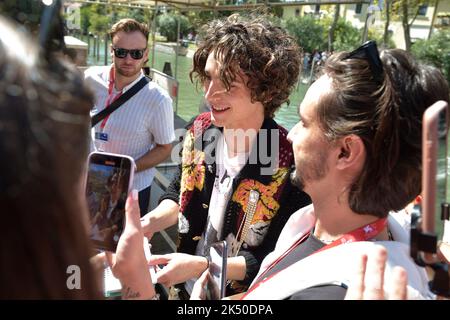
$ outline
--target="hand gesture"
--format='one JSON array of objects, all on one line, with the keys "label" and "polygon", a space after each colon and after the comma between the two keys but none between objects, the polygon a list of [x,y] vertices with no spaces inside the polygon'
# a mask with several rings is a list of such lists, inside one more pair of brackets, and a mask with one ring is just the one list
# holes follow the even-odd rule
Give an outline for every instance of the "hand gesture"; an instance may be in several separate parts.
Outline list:
[{"label": "hand gesture", "polygon": [[[385,248],[377,245],[372,252],[368,255],[365,254],[361,256],[357,269],[347,291],[345,299],[348,300],[381,300],[385,299],[384,292],[384,274],[387,256],[387,252]],[[391,300],[405,300],[407,297],[407,275],[405,270],[401,267],[396,267],[393,269],[392,282],[392,286],[388,293],[388,298]]]},{"label": "hand gesture", "polygon": [[205,257],[197,256],[181,253],[170,253],[172,254],[160,255],[152,255],[152,256],[149,262],[150,265],[164,265],[166,266],[157,272],[157,282],[165,286],[169,287],[175,284],[181,283],[193,278],[199,277],[203,271],[207,268],[207,260]]},{"label": "hand gesture", "polygon": [[107,252],[106,256],[113,272],[114,276],[118,278],[122,285],[122,298],[127,299],[147,299],[155,296],[155,291],[152,283],[147,261],[144,252],[144,238],[140,221],[140,214],[137,191],[133,190],[129,196],[126,203],[125,222],[125,228],[119,240],[116,253]]}]

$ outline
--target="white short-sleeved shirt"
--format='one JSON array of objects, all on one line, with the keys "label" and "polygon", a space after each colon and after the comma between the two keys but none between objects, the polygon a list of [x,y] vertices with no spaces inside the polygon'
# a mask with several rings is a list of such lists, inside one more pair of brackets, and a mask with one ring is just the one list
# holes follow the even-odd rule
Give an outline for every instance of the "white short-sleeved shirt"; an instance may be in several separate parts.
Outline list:
[{"label": "white short-sleeved shirt", "polygon": [[[169,144],[175,139],[172,100],[167,92],[152,81],[111,114],[105,124],[103,129],[101,128],[102,120],[92,129],[95,150],[128,155],[137,160],[158,144]],[[111,66],[103,66],[101,67],[91,67],[85,71],[85,81],[95,95],[95,104],[92,110],[92,114],[96,114],[105,108],[108,97],[108,86]],[[155,168],[150,168],[135,174],[133,187],[140,191],[151,185],[155,174]],[[141,74],[135,81],[124,88],[122,94],[129,89],[145,75]],[[121,93],[113,89],[114,96]]]}]

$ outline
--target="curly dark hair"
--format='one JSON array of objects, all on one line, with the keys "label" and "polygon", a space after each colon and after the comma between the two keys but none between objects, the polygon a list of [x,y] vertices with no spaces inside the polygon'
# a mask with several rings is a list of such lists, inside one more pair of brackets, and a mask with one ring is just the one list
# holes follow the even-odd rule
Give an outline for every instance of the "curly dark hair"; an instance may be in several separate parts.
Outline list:
[{"label": "curly dark hair", "polygon": [[354,134],[362,138],[366,151],[366,160],[361,173],[349,188],[349,205],[354,212],[362,214],[369,213],[383,218],[392,210],[397,211],[402,209],[421,192],[422,142],[422,117],[425,110],[435,102],[439,100],[449,101],[449,87],[441,72],[433,67],[417,63],[408,52],[398,49],[384,50],[380,56],[384,72],[379,80],[375,77],[370,64],[366,59],[345,59],[348,53],[337,53],[328,59],[322,71],[332,79],[332,90],[319,100],[317,112],[319,123],[329,141],[333,141],[347,135]]},{"label": "curly dark hair", "polygon": [[288,98],[297,81],[300,70],[301,60],[301,51],[293,38],[287,34],[285,30],[270,23],[267,17],[244,17],[238,14],[234,14],[223,20],[215,20],[204,26],[204,38],[193,58],[193,68],[190,74],[191,81],[195,78],[203,84],[207,78],[204,70],[209,53],[213,52],[215,58],[221,61],[220,79],[228,91],[240,69],[248,78],[247,86],[251,91],[252,101],[258,101],[263,104],[266,117],[273,117],[276,110],[285,102],[289,102]]}]

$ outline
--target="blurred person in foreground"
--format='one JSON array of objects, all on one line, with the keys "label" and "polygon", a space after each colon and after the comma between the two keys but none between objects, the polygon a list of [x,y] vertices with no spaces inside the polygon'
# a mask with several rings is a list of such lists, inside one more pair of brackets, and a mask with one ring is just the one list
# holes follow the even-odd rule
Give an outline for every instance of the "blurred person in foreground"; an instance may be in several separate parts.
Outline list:
[{"label": "blurred person in foreground", "polygon": [[[90,262],[90,257],[93,253],[88,237],[89,225],[84,186],[89,142],[90,112],[93,99],[78,72],[72,67],[56,58],[46,61],[44,54],[26,34],[17,31],[18,27],[0,16],[0,108],[0,200],[3,231],[0,243],[0,299],[95,299],[102,298],[100,285],[101,273],[96,273]],[[127,221],[124,237],[120,240],[117,252],[117,261],[124,260],[137,271],[131,274],[116,274],[123,283],[123,298],[150,298],[156,295],[152,286],[141,289],[142,279],[150,279],[143,249],[142,233],[135,233],[136,225],[140,227],[137,193],[127,201]],[[116,265],[116,256],[108,254],[112,265]],[[80,276],[78,280],[70,277],[78,271]],[[124,252],[134,252],[131,257]]]}]

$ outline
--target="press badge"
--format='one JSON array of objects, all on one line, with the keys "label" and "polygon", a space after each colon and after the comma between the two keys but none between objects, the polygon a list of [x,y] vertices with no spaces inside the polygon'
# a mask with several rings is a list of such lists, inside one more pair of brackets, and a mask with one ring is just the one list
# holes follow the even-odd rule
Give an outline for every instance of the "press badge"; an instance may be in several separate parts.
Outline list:
[{"label": "press badge", "polygon": [[95,139],[97,140],[108,141],[108,135],[107,133],[99,132],[95,132]]}]

